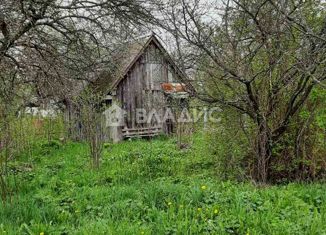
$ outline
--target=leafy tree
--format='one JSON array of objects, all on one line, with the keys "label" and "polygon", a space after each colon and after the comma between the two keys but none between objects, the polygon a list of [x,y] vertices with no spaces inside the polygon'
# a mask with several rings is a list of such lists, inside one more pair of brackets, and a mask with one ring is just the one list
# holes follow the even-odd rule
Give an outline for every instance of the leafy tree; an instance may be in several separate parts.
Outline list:
[{"label": "leafy tree", "polygon": [[255,125],[255,132],[254,136],[255,166],[254,176],[257,181],[264,183],[271,180],[270,169],[270,163],[276,146],[284,137],[292,123],[294,118],[302,109],[314,88],[318,86],[324,87],[326,76],[325,70],[326,54],[326,20],[324,6],[320,1],[230,0],[221,3],[197,0],[188,1],[157,1],[157,10],[162,13],[155,23],[169,32],[181,43],[191,48],[190,55],[197,60],[196,67],[200,72],[196,84],[186,81],[187,86],[192,95],[210,103],[217,103],[221,105],[231,107],[238,112],[246,114]]}]

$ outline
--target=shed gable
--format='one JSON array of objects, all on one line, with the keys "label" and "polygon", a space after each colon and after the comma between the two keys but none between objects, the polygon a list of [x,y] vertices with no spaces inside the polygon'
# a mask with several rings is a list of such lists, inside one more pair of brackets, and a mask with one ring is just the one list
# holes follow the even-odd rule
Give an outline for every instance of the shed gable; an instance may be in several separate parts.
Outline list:
[{"label": "shed gable", "polygon": [[[155,35],[151,35],[151,36],[136,40],[132,43],[126,44],[119,50],[113,58],[115,63],[114,70],[104,72],[98,80],[94,82],[95,89],[103,93],[108,94],[112,92],[112,90],[117,89],[118,85],[130,74],[135,67],[139,66],[139,63],[147,64],[151,64],[151,67],[145,66],[146,78],[153,78],[159,82],[173,82],[171,81],[186,79],[186,75],[177,67],[168,53],[164,48]],[[153,82],[149,81],[147,84],[143,84],[146,89],[156,89]],[[167,77],[169,80],[163,79],[159,80],[162,77]]]}]

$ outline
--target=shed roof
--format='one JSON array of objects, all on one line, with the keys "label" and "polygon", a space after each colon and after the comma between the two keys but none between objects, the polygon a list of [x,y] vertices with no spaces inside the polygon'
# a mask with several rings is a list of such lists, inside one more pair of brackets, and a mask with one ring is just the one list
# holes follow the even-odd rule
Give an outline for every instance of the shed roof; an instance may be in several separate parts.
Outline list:
[{"label": "shed roof", "polygon": [[186,79],[187,76],[177,67],[173,60],[154,34],[139,38],[131,42],[124,43],[117,49],[117,53],[114,54],[112,60],[114,64],[113,68],[109,71],[103,71],[99,78],[93,83],[95,90],[105,93],[108,93],[117,86],[140,57],[144,52],[147,47],[153,42],[161,51],[163,55],[169,62],[182,79]]}]

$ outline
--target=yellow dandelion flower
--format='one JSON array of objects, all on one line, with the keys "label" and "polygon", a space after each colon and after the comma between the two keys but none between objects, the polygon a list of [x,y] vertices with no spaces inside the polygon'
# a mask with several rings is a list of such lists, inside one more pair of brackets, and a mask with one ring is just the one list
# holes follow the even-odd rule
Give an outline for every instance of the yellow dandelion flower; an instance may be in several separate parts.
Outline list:
[{"label": "yellow dandelion flower", "polygon": [[206,185],[202,185],[201,188],[202,190],[206,190],[207,188],[207,186]]}]

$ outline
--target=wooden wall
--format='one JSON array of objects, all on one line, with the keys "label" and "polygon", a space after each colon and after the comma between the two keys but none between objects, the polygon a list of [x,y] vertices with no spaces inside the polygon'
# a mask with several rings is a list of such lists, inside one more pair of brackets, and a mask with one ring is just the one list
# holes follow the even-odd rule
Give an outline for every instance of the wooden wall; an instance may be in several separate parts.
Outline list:
[{"label": "wooden wall", "polygon": [[144,53],[133,66],[125,77],[117,87],[116,97],[119,104],[127,111],[126,126],[128,128],[138,128],[162,125],[163,129],[165,124],[153,122],[150,125],[146,124],[136,124],[136,109],[144,109],[148,112],[154,108],[159,111],[161,120],[163,118],[164,110],[167,105],[166,98],[161,87],[161,83],[168,82],[175,82],[179,80],[176,73],[173,68],[165,58],[159,48],[152,42],[147,48]]}]

